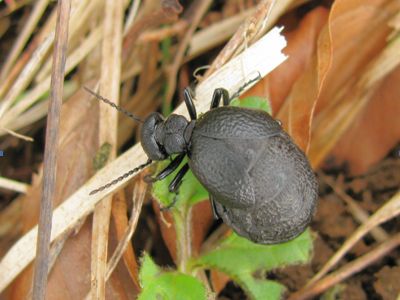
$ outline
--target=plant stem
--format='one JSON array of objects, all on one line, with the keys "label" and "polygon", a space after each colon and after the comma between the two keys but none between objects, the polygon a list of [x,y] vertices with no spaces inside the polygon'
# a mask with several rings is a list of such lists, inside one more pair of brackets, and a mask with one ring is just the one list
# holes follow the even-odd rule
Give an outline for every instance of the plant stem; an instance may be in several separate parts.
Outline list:
[{"label": "plant stem", "polygon": [[191,230],[191,219],[192,211],[191,206],[183,205],[182,209],[174,211],[173,215],[175,223],[176,234],[177,260],[178,270],[183,273],[189,273],[190,271],[188,268],[188,261],[192,255]]}]

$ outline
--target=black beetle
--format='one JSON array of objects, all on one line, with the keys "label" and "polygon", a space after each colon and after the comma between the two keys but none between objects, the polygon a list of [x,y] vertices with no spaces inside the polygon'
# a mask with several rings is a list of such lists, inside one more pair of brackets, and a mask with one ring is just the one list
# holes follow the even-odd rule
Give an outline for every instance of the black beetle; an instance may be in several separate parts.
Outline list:
[{"label": "black beetle", "polygon": [[[214,90],[210,110],[198,119],[190,90],[188,87],[184,92],[184,98],[190,117],[190,121],[180,115],[173,114],[166,118],[156,112],[149,115],[144,122],[141,132],[141,144],[149,158],[148,162],[93,192],[97,192],[126,177],[147,165],[153,160],[159,161],[167,158],[174,154],[178,154],[165,169],[155,176],[153,180],[162,180],[178,168],[184,157],[188,155],[188,162],[179,171],[168,187],[171,192],[176,192],[184,176],[190,167],[193,173],[208,191],[215,218],[219,217],[238,234],[254,242],[264,244],[274,244],[291,240],[303,232],[310,222],[314,213],[318,196],[318,185],[314,174],[306,157],[282,128],[279,121],[275,120],[267,113],[260,110],[228,106],[230,100],[227,90],[220,88]],[[109,104],[111,102],[88,90],[94,95]],[[133,115],[118,107],[121,111],[131,116]],[[222,98],[224,107],[218,107]]]}]

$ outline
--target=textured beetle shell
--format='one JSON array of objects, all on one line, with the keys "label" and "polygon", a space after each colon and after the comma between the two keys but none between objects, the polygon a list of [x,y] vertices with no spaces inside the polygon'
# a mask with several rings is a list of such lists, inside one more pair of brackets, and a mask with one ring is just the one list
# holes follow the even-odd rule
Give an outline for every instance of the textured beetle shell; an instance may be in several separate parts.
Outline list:
[{"label": "textured beetle shell", "polygon": [[233,107],[219,107],[206,113],[197,121],[192,134],[189,164],[194,174],[207,189],[215,203],[217,212],[226,224],[233,228],[235,232],[257,243],[266,244],[271,244],[283,242],[290,240],[302,233],[310,222],[314,213],[318,194],[318,188],[315,176],[306,157],[272,117],[263,111],[257,110]]}]

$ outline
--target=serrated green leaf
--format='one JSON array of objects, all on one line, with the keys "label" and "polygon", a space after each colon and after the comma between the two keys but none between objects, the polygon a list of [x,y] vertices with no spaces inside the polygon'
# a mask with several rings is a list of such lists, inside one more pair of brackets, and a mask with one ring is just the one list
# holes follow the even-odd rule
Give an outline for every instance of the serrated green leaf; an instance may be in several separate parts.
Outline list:
[{"label": "serrated green leaf", "polygon": [[200,281],[194,277],[178,272],[162,272],[160,269],[146,253],[142,260],[142,265],[139,275],[142,287],[142,291],[138,298],[142,300],[152,300],[156,299],[169,300],[202,300],[206,299],[206,290]]},{"label": "serrated green leaf", "polygon": [[[307,230],[295,239],[285,243],[274,245],[259,245],[237,235],[233,234],[227,238],[215,249],[193,261],[193,267],[210,268],[217,269],[227,274],[240,285],[246,292],[250,296],[254,299],[267,299],[264,297],[274,294],[281,294],[284,289],[281,285],[279,289],[276,282],[274,285],[266,284],[267,280],[253,278],[253,274],[257,271],[267,271],[275,268],[293,264],[302,263],[306,262],[310,259],[312,247],[312,239],[309,230]],[[270,299],[280,299],[271,297]]]},{"label": "serrated green leaf", "polygon": [[243,288],[247,295],[254,299],[264,299],[262,300],[269,299],[267,300],[281,299],[282,294],[286,290],[284,286],[276,282],[269,280],[260,279],[256,279],[249,275],[247,276],[243,275],[238,282]]},{"label": "serrated green leaf", "polygon": [[263,110],[271,114],[272,112],[271,106],[269,101],[264,98],[255,96],[251,96],[242,99],[236,98],[231,101],[230,104],[232,106],[242,107],[251,108]]}]

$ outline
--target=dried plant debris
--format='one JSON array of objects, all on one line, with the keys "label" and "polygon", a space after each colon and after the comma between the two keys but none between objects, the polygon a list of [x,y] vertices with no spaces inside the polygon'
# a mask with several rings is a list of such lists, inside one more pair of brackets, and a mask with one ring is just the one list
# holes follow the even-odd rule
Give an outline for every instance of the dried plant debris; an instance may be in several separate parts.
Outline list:
[{"label": "dried plant debris", "polygon": [[[400,186],[400,123],[398,117],[400,110],[400,34],[400,2],[396,0],[342,0],[312,1],[308,0],[138,1],[71,0],[71,10],[58,148],[53,231],[57,238],[53,241],[47,295],[59,299],[81,299],[96,295],[100,298],[153,299],[167,291],[166,299],[180,295],[171,282],[178,281],[184,289],[181,294],[186,299],[240,299],[247,297],[258,299],[286,297],[290,299],[332,298],[355,299],[397,299],[400,259],[398,247],[400,226],[398,193]],[[147,185],[143,178],[162,167],[153,165],[131,182],[126,178],[93,197],[88,193],[146,162],[147,158],[140,145],[140,124],[101,104],[81,88],[86,86],[123,107],[141,120],[154,111],[183,114],[182,91],[188,84],[196,88],[195,106],[199,115],[209,109],[212,92],[217,88],[227,88],[233,94],[260,72],[263,77],[241,97],[248,99],[261,99],[260,109],[269,103],[273,115],[306,154],[320,182],[318,208],[309,231],[287,244],[259,247],[235,236],[228,227],[214,219],[207,191],[199,187],[193,175],[185,177],[178,196],[168,193],[167,188]],[[0,299],[22,299],[31,296],[32,268],[29,264],[35,256],[35,241],[41,195],[46,118],[51,97],[50,88],[54,44],[56,40],[57,3],[50,1],[0,0],[0,275]],[[265,55],[283,46],[270,40],[258,47],[259,38],[275,26],[274,34],[284,36],[287,44],[279,58]],[[95,231],[92,226],[92,213],[99,202],[104,208],[96,208]],[[2,265],[11,261],[13,266],[2,272]],[[166,210],[161,208],[175,201],[176,205]],[[108,202],[101,201],[107,193]]]}]

